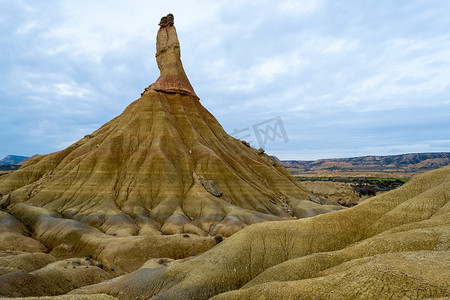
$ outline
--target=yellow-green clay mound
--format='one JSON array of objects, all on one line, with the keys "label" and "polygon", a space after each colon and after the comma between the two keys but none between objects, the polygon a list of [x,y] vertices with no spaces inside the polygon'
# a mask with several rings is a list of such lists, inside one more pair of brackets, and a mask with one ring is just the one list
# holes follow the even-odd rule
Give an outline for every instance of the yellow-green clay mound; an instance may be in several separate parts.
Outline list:
[{"label": "yellow-green clay mound", "polygon": [[104,266],[100,263],[96,262],[91,259],[84,258],[82,259],[72,259],[62,260],[49,264],[42,268],[31,272],[15,272],[9,273],[0,277],[0,295],[10,297],[31,296],[49,296],[64,294],[74,289],[84,286],[104,281],[113,277],[108,270],[104,270]]},{"label": "yellow-green clay mound", "polygon": [[71,291],[75,294],[88,293],[106,293],[121,299],[207,299],[217,295],[216,299],[420,299],[450,296],[450,166],[416,176],[399,189],[377,196],[349,209],[293,221],[260,223],[247,227],[209,251],[187,261],[177,264],[170,264],[163,268],[140,269],[115,280]]}]

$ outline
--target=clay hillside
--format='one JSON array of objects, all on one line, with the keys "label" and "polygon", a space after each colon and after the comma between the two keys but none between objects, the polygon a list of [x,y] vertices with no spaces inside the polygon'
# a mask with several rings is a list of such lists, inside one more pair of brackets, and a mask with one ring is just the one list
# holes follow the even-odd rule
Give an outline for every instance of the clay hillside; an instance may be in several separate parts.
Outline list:
[{"label": "clay hillside", "polygon": [[326,159],[322,159],[313,161],[291,160],[285,160],[281,161],[276,157],[272,156],[273,159],[283,166],[290,169],[293,172],[303,173],[306,172],[329,171],[348,172],[355,172],[359,171],[372,172],[421,172],[439,168],[450,164],[450,152],[442,153],[416,153],[388,156],[368,156],[348,158]]},{"label": "clay hillside", "polygon": [[[370,199],[352,208],[293,221],[259,223],[245,228],[207,252],[183,261],[149,261],[139,269],[121,277],[73,290],[67,297],[78,299],[109,299],[106,295],[122,299],[283,299],[447,299],[450,295],[450,166],[416,176],[398,189]],[[27,275],[36,283],[35,289],[53,288],[57,285],[44,277],[53,278],[58,263],[64,265],[65,261],[55,263],[48,261],[46,266]],[[22,289],[27,288],[22,275],[11,276],[7,282],[0,276],[0,294],[20,295]],[[66,276],[78,269],[70,269],[74,262],[70,262],[68,270],[59,273]],[[90,265],[84,259],[75,263],[77,268],[82,264]],[[26,260],[18,257],[15,264]]]},{"label": "clay hillside", "polygon": [[146,88],[141,98],[130,104],[123,113],[98,129],[62,151],[33,158],[18,170],[0,177],[0,205],[2,209],[0,221],[0,250],[39,253],[36,257],[20,254],[33,261],[41,258],[48,262],[54,259],[88,256],[100,262],[110,273],[92,277],[92,283],[139,268],[149,258],[181,258],[200,253],[214,246],[224,238],[253,223],[301,218],[341,209],[338,205],[320,205],[309,200],[309,195],[287,170],[277,164],[261,150],[252,148],[246,143],[228,135],[213,116],[201,105],[183,69],[180,57],[180,48],[172,15],[162,19],[157,36],[157,61],[161,74],[157,81]]}]

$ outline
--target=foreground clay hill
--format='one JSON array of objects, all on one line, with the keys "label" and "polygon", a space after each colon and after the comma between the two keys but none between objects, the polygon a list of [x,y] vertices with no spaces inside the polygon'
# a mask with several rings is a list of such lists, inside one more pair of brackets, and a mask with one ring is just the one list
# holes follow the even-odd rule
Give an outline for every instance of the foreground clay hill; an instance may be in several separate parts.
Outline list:
[{"label": "foreground clay hill", "polygon": [[[30,295],[54,295],[69,291],[66,295],[41,299],[289,299],[448,299],[450,292],[450,165],[414,177],[400,188],[372,198],[352,208],[308,218],[281,222],[265,222],[252,225],[240,231],[207,252],[182,260],[150,259],[137,270],[113,279],[107,279],[117,276],[89,257],[61,260],[57,260],[50,255],[42,253],[9,252],[7,259],[0,258],[0,270],[7,273],[0,277],[0,295],[12,297]],[[16,222],[1,220],[12,228],[20,228]],[[92,285],[85,284],[95,280],[100,283]]]},{"label": "foreground clay hill", "polygon": [[270,222],[255,224],[237,233],[211,250],[187,261],[156,267],[150,264],[129,274],[103,283],[74,290],[70,294],[75,296],[107,294],[122,299],[233,299],[449,299],[450,289],[450,165],[415,177],[398,189],[370,199],[352,208],[304,219],[281,222]]},{"label": "foreground clay hill", "polygon": [[172,16],[162,19],[158,33],[156,58],[161,75],[156,82],[146,88],[141,98],[129,105],[123,113],[92,133],[62,151],[33,158],[18,170],[0,178],[0,272],[0,296],[35,296],[64,294],[75,288],[102,281],[138,269],[150,258],[185,258],[208,250],[227,237],[253,223],[301,218],[341,209],[337,206],[317,204],[308,200],[310,196],[289,173],[264,153],[228,135],[213,116],[201,105],[182,67],[179,44]]}]

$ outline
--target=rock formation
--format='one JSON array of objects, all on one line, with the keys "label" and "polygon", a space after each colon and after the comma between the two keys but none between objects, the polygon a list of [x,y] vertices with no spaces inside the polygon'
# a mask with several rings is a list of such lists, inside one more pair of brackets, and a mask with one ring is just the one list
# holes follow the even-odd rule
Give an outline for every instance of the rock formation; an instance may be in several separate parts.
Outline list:
[{"label": "rock formation", "polygon": [[156,50],[157,50],[156,55],[157,64],[161,74],[157,81],[144,90],[144,94],[151,90],[160,91],[168,93],[176,93],[188,95],[198,100],[199,99],[195,93],[186,75],[181,62],[180,46],[174,23],[174,17],[171,13],[162,18],[159,24],[160,28],[157,33]]},{"label": "rock formation", "polygon": [[[161,75],[145,92],[142,97],[129,105],[124,112],[94,132],[61,151],[33,158],[18,170],[0,178],[0,205],[4,210],[0,215],[0,251],[26,252],[37,253],[48,253],[54,257],[67,259],[89,255],[104,265],[109,277],[137,270],[146,260],[156,257],[184,258],[206,251],[228,236],[253,223],[298,218],[341,209],[337,206],[316,204],[308,200],[308,194],[288,172],[265,154],[228,135],[213,116],[201,105],[184,72],[180,58],[180,50],[172,14],[161,20],[157,41],[157,60]],[[91,269],[99,278],[105,278],[104,270]],[[8,293],[0,290],[0,295],[16,295],[11,284]],[[27,275],[22,274],[7,281],[24,280]]]}]

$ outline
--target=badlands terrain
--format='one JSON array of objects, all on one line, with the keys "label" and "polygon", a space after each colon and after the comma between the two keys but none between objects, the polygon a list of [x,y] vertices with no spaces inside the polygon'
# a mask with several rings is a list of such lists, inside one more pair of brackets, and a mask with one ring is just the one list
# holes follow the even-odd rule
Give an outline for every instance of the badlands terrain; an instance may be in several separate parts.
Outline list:
[{"label": "badlands terrain", "polygon": [[450,222],[450,166],[416,175],[398,188],[355,203],[351,208],[312,193],[283,167],[264,152],[228,135],[213,116],[202,106],[183,69],[173,15],[162,17],[157,35],[156,58],[161,74],[157,81],[145,89],[140,98],[129,105],[123,113],[62,151],[32,158],[17,170],[0,177],[0,297],[39,297],[43,299],[402,299],[442,298],[450,295],[450,259],[449,244]]},{"label": "badlands terrain", "polygon": [[[450,255],[449,251],[450,215],[450,167],[445,167],[416,176],[398,189],[367,200],[351,208],[298,220],[254,224],[232,235],[208,251],[182,259],[150,259],[141,265],[118,272],[98,261],[108,257],[97,254],[74,257],[65,259],[49,251],[39,240],[45,242],[53,238],[31,233],[36,239],[26,236],[31,234],[23,224],[6,212],[2,212],[2,245],[15,245],[16,249],[2,249],[1,268],[4,275],[0,277],[0,296],[38,296],[63,294],[69,292],[76,299],[107,299],[106,294],[120,299],[233,299],[437,299],[450,295]],[[118,237],[109,239],[108,248],[102,247],[103,251],[113,248],[121,248],[131,259],[143,256],[140,252],[151,250],[136,243],[129,247],[130,239],[121,239],[121,243],[113,243]],[[100,245],[105,238],[100,232],[94,237],[88,235]],[[44,215],[39,215],[43,222],[61,226]],[[86,243],[77,236],[80,248]],[[66,219],[54,218],[61,222]],[[132,247],[140,247],[135,252]]]}]

